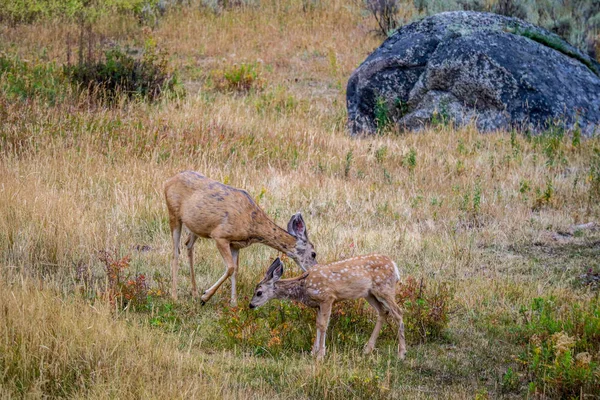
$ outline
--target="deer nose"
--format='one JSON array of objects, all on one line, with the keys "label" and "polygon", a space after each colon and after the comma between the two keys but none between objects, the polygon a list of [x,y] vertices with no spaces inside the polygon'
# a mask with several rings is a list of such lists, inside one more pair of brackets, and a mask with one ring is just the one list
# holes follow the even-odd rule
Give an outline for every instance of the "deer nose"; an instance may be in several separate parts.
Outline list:
[{"label": "deer nose", "polygon": [[249,307],[250,309],[254,309],[255,307],[255,305],[251,303],[250,302]]}]

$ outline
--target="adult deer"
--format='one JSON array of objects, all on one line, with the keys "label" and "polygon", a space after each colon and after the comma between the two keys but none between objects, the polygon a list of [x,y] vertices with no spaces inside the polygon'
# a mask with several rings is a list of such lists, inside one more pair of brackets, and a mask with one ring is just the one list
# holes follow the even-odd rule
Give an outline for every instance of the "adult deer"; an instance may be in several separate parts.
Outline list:
[{"label": "adult deer", "polygon": [[294,260],[305,271],[316,263],[316,254],[312,244],[309,240],[305,223],[300,213],[295,214],[289,221],[287,232],[274,223],[254,201],[246,191],[234,188],[213,180],[193,171],[184,171],[172,177],[165,182],[164,188],[174,249],[171,267],[172,277],[172,297],[177,300],[177,281],[179,250],[182,224],[191,232],[186,242],[189,262],[193,297],[198,296],[193,265],[193,247],[198,237],[214,239],[218,249],[225,262],[226,272],[215,284],[205,291],[201,298],[202,305],[211,298],[225,280],[231,277],[231,304],[236,305],[236,280],[239,250],[254,243],[262,243],[284,253]]},{"label": "adult deer", "polygon": [[259,307],[271,299],[290,299],[314,308],[319,308],[317,319],[317,332],[312,352],[319,360],[325,356],[325,338],[333,303],[344,300],[364,298],[376,310],[378,317],[372,334],[364,349],[365,354],[372,351],[387,313],[389,313],[398,324],[398,357],[404,359],[406,351],[402,310],[395,301],[396,284],[400,278],[396,264],[387,256],[374,254],[351,258],[324,265],[317,265],[305,273],[295,278],[280,280],[283,273],[283,264],[278,257],[268,269],[264,278],[257,286],[249,308]]}]

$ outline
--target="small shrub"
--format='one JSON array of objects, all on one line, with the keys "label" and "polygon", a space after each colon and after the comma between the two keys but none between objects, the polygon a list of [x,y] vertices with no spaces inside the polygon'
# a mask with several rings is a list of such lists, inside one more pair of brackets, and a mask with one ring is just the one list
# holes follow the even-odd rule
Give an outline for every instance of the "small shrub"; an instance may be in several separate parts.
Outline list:
[{"label": "small shrub", "polygon": [[453,292],[447,284],[443,284],[427,285],[422,279],[418,281],[412,277],[408,277],[405,281],[400,284],[398,290],[398,303],[405,309],[404,318],[404,322],[407,329],[407,334],[414,341],[422,343],[432,339],[438,339],[442,337],[448,323],[451,303],[453,299]]},{"label": "small shrub", "polygon": [[572,17],[568,16],[564,16],[554,21],[549,30],[564,38],[568,38],[570,36],[573,26],[573,22]]},{"label": "small shrub", "polygon": [[480,210],[481,200],[481,185],[479,180],[478,180],[475,185],[473,196],[473,205],[472,210],[475,215],[479,214]]},{"label": "small shrub", "polygon": [[154,100],[164,94],[171,94],[182,95],[184,91],[176,76],[169,67],[166,53],[158,50],[155,44],[149,39],[141,59],[137,59],[118,47],[105,51],[103,60],[95,62],[88,60],[80,62],[77,66],[65,66],[65,72],[72,82],[82,88],[90,89],[90,91],[111,101],[122,95],[129,97],[140,97],[145,99]]},{"label": "small shrub", "polygon": [[300,104],[299,100],[295,98],[293,94],[289,93],[284,86],[279,85],[275,89],[264,92],[259,95],[255,103],[256,110],[260,113],[265,113],[270,111],[274,111],[278,114],[289,114],[294,112]]},{"label": "small shrub", "polygon": [[246,93],[252,90],[260,90],[263,88],[264,84],[260,76],[260,71],[257,63],[251,63],[249,64],[243,63],[239,65],[234,65],[222,70],[213,71],[212,76],[214,85],[216,89],[221,91]]},{"label": "small shrub", "polygon": [[572,133],[572,138],[571,143],[573,148],[576,148],[580,146],[581,142],[581,130],[577,121],[576,123]]},{"label": "small shrub", "polygon": [[536,198],[533,205],[532,210],[537,211],[541,209],[546,206],[550,205],[552,200],[554,196],[554,185],[552,180],[549,176],[547,179],[546,186],[543,191],[539,188],[536,189]]},{"label": "small shrub", "polygon": [[395,104],[396,110],[398,114],[398,118],[402,118],[410,112],[410,107],[407,101],[402,100],[401,98],[397,98],[395,102]]},{"label": "small shrub", "polygon": [[351,169],[353,158],[353,153],[351,149],[346,155],[345,159],[344,172],[344,177],[348,179],[349,175]]},{"label": "small shrub", "polygon": [[525,324],[513,328],[513,334],[516,341],[524,345],[523,351],[517,358],[525,375],[530,390],[561,398],[578,397],[582,395],[594,393],[600,383],[600,370],[597,363],[592,356],[600,350],[600,305],[597,298],[585,303],[571,302],[559,302],[553,298],[535,298],[529,307],[523,307],[520,312]]},{"label": "small shrub", "polygon": [[416,158],[417,154],[415,149],[411,148],[408,153],[405,154],[402,160],[402,165],[406,167],[412,172],[416,168],[417,162]]},{"label": "small shrub", "polygon": [[387,104],[385,98],[381,97],[377,97],[375,104],[374,111],[375,122],[378,133],[382,133],[389,127],[392,122],[392,119],[390,115],[390,111]]},{"label": "small shrub", "polygon": [[393,180],[391,173],[386,169],[384,167],[383,172],[384,180],[386,184],[392,184]]},{"label": "small shrub", "polygon": [[104,266],[106,274],[106,286],[104,292],[104,298],[113,305],[117,305],[120,307],[125,307],[129,305],[136,307],[142,307],[147,304],[148,294],[148,286],[145,276],[141,274],[132,275],[127,272],[130,260],[129,256],[118,258],[109,252],[105,251],[100,251],[99,258]]},{"label": "small shrub", "polygon": [[596,272],[592,267],[588,268],[586,272],[580,276],[581,284],[587,286],[588,286],[593,289],[596,290],[600,289],[600,271],[596,270]]},{"label": "small shrub", "polygon": [[388,148],[386,145],[381,146],[383,147],[378,148],[375,152],[375,156],[377,163],[381,164],[383,163],[385,159],[387,154]]},{"label": "small shrub", "polygon": [[506,393],[509,392],[513,392],[517,390],[519,385],[519,379],[518,375],[514,372],[512,368],[509,367],[507,371],[503,375],[501,384],[502,392]]},{"label": "small shrub", "polygon": [[439,108],[435,109],[431,117],[431,122],[430,120],[431,125],[435,127],[444,126],[448,126],[452,121],[452,117],[451,117],[448,109],[448,105],[447,101],[441,100]]},{"label": "small shrub", "polygon": [[379,33],[386,37],[398,28],[399,24],[397,19],[397,15],[399,10],[399,4],[398,0],[364,0],[364,6],[374,17],[379,27]]},{"label": "small shrub", "polygon": [[159,302],[151,305],[152,314],[149,320],[149,325],[155,328],[160,328],[168,332],[176,332],[181,330],[184,323],[180,310],[177,309],[175,305],[169,302],[165,302],[163,303]]},{"label": "small shrub", "polygon": [[498,14],[521,19],[527,19],[527,13],[522,3],[514,0],[498,0],[498,1],[493,8],[493,12]]},{"label": "small shrub", "polygon": [[536,147],[540,146],[546,158],[546,165],[550,167],[556,166],[557,164],[566,163],[564,148],[564,140],[565,136],[563,127],[557,126],[551,126],[534,140]]},{"label": "small shrub", "polygon": [[593,148],[594,154],[591,160],[589,171],[588,180],[590,185],[589,188],[589,204],[597,203],[598,200],[600,200],[600,148]]},{"label": "small shrub", "polygon": [[218,324],[221,328],[225,338],[224,345],[228,348],[240,347],[245,350],[252,350],[256,355],[269,354],[276,354],[285,349],[290,349],[294,351],[310,349],[312,338],[306,329],[298,329],[302,325],[306,326],[314,324],[314,313],[310,312],[305,306],[286,301],[282,301],[277,304],[265,306],[256,310],[252,310],[247,307],[231,307],[224,303],[221,309]]}]

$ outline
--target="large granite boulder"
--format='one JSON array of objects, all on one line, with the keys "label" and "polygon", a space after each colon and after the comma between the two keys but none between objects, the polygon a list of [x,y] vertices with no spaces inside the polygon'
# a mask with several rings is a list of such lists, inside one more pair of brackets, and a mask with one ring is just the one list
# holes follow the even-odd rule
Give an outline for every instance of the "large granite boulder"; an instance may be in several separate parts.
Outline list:
[{"label": "large granite boulder", "polygon": [[393,122],[402,129],[417,130],[435,121],[446,120],[462,125],[474,121],[480,131],[517,128],[538,132],[557,122],[569,130],[577,126],[585,137],[600,133],[600,64],[552,33],[521,20],[489,13],[467,12],[447,12],[438,14],[400,28],[366,59],[351,75],[347,88],[348,125],[352,135],[374,133],[381,124]]}]

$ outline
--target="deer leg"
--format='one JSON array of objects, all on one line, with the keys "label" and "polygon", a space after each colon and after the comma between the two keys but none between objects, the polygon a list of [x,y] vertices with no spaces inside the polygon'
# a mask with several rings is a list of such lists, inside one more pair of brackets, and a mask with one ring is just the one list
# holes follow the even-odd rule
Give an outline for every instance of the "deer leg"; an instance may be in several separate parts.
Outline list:
[{"label": "deer leg", "polygon": [[235,265],[234,260],[232,255],[229,241],[222,239],[215,239],[216,244],[219,251],[225,262],[226,270],[224,274],[214,285],[204,292],[204,293],[201,297],[202,302],[205,303],[210,299],[223,283],[226,280],[234,273],[235,269]]},{"label": "deer leg", "polygon": [[177,301],[177,283],[178,267],[179,249],[182,225],[180,221],[179,221],[174,218],[170,218],[170,224],[171,232],[173,243],[173,255],[171,263],[172,281],[172,298]]},{"label": "deer leg", "polygon": [[239,268],[239,249],[231,248],[231,253],[233,258],[234,264],[234,269],[233,273],[230,278],[231,282],[231,295],[230,306],[234,307],[237,306],[236,280],[238,268]]},{"label": "deer leg", "polygon": [[374,350],[375,344],[380,332],[381,327],[385,321],[385,310],[381,303],[372,295],[370,294],[364,299],[375,309],[377,313],[377,320],[373,331],[364,349],[364,353],[368,354]]},{"label": "deer leg", "polygon": [[320,347],[320,344],[321,332],[317,324],[317,327],[315,339],[311,352],[311,355],[316,356]]},{"label": "deer leg", "polygon": [[191,232],[186,242],[187,252],[189,261],[190,269],[190,275],[192,287],[192,294],[194,298],[198,298],[198,293],[196,283],[193,257],[194,259],[194,252],[193,248],[196,240],[197,240],[198,236]]},{"label": "deer leg", "polygon": [[389,312],[394,319],[398,325],[398,337],[399,341],[398,346],[398,356],[401,360],[405,358],[406,348],[404,331],[403,314],[402,310],[395,301],[395,295],[392,293],[377,293],[376,296],[377,298]]},{"label": "deer leg", "polygon": [[319,311],[317,318],[317,336],[313,350],[316,348],[316,354],[317,360],[321,360],[324,358],[326,351],[325,344],[327,328],[329,323],[332,307],[332,302],[326,303],[321,303]]}]

